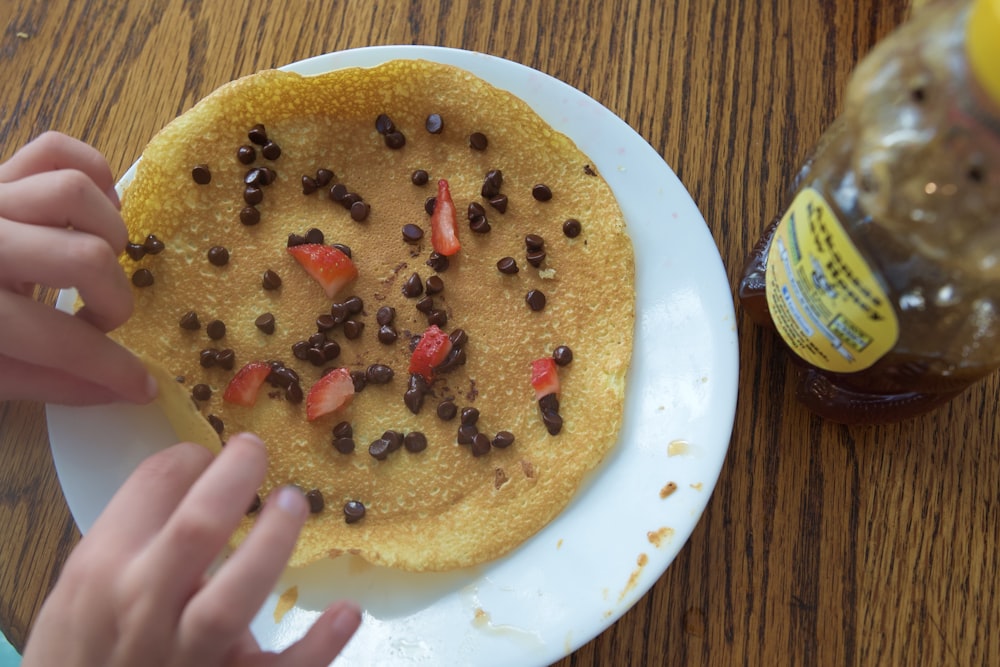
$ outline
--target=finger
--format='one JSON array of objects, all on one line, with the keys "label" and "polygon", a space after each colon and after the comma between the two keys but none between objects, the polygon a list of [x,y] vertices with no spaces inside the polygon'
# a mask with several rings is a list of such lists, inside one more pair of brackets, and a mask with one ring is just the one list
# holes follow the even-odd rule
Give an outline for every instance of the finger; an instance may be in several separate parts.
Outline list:
[{"label": "finger", "polygon": [[282,652],[274,663],[274,667],[325,667],[342,651],[361,623],[361,613],[359,608],[351,602],[341,601],[328,608],[314,623],[303,638]]},{"label": "finger", "polygon": [[83,538],[77,549],[85,553],[89,550],[96,552],[96,557],[103,561],[128,558],[160,532],[184,497],[214,459],[213,453],[201,446],[191,443],[180,443],[154,454],[142,461],[126,480]]},{"label": "finger", "polygon": [[300,530],[308,515],[308,506],[301,491],[294,487],[285,487],[275,491],[269,498],[249,535],[236,551],[190,601],[184,611],[179,628],[182,653],[192,665],[195,659],[210,665],[230,650],[231,643],[222,638],[236,639],[243,633],[269,594],[288,561]]},{"label": "finger", "polygon": [[112,403],[121,399],[118,394],[98,384],[81,379],[56,369],[32,365],[0,354],[0,401],[9,400],[32,400],[61,405],[84,406]]},{"label": "finger", "polygon": [[258,438],[250,434],[241,434],[231,437],[214,463],[194,485],[149,549],[149,562],[144,566],[147,572],[169,574],[152,586],[160,588],[150,593],[159,596],[167,610],[179,612],[190,596],[200,585],[209,566],[222,550],[245,513],[266,474],[267,460],[266,449]]},{"label": "finger", "polygon": [[57,132],[50,131],[44,133],[20,149],[8,160],[0,166],[0,182],[11,182],[28,176],[45,172],[67,169],[77,170],[86,174],[117,208],[119,206],[112,173],[108,163],[98,150],[82,141]]},{"label": "finger", "polygon": [[142,403],[152,400],[156,394],[156,384],[140,360],[128,350],[113,341],[87,322],[29,298],[0,290],[0,347],[6,355],[31,365],[49,368],[106,387],[125,400]]},{"label": "finger", "polygon": [[70,227],[103,238],[117,254],[123,251],[128,240],[126,228],[118,211],[107,197],[85,172],[73,169],[64,169],[57,171],[29,175],[12,182],[0,183],[0,217],[29,224],[63,228]]},{"label": "finger", "polygon": [[102,331],[107,332],[123,324],[132,313],[133,297],[128,281],[117,260],[117,254],[107,242],[99,237],[71,229],[57,229],[14,222],[0,218],[0,285],[6,284],[12,289],[26,282],[39,284],[58,289],[76,287],[87,307],[83,318]]}]

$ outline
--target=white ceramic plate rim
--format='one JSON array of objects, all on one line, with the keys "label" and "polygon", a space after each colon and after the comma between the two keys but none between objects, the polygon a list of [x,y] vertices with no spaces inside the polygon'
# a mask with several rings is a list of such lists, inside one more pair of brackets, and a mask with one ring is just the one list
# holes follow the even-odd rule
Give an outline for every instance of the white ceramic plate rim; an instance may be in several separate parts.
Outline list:
[{"label": "white ceramic plate rim", "polygon": [[[486,54],[429,46],[381,46],[331,53],[288,65],[286,69],[309,75],[352,66],[368,67],[396,58],[430,60],[459,66],[527,101],[546,121],[577,143],[612,187],[623,210],[636,251],[637,311],[635,349],[628,380],[625,426],[618,445],[562,514],[508,557],[481,566],[450,573],[415,574],[374,567],[350,556],[286,573],[253,622],[252,631],[266,648],[281,649],[302,635],[326,604],[342,596],[357,600],[364,608],[364,624],[337,664],[545,665],[566,656],[610,626],[656,582],[689,538],[712,492],[727,450],[735,412],[738,365],[736,324],[728,281],[715,244],[698,209],[670,167],[637,133],[605,107],[573,87],[531,68]],[[54,461],[67,502],[80,529],[85,533],[120,484],[145,456],[173,442],[173,433],[157,408],[117,405],[92,408],[47,407],[48,423]],[[279,593],[297,585],[297,603],[278,620],[275,614]],[[74,294],[62,293],[58,307],[70,308]],[[134,164],[119,185],[131,179]]]}]

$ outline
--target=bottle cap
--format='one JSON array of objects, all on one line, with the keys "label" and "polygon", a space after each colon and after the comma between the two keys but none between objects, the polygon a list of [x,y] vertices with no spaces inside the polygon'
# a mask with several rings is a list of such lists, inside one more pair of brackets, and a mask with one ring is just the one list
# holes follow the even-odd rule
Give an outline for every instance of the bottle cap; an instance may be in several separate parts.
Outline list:
[{"label": "bottle cap", "polygon": [[977,80],[994,101],[1000,104],[1000,0],[975,0],[968,20],[966,36],[966,45],[971,68]]}]

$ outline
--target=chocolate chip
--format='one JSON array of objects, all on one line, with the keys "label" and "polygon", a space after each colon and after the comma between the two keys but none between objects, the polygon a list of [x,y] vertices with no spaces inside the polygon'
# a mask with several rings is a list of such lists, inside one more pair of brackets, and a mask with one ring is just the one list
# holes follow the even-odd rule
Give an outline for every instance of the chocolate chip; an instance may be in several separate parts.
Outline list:
[{"label": "chocolate chip", "polygon": [[468,335],[464,329],[456,328],[449,334],[449,338],[452,344],[453,348],[463,348],[469,339]]},{"label": "chocolate chip", "polygon": [[240,213],[240,220],[243,225],[248,226],[253,226],[259,223],[260,219],[260,212],[253,206],[247,206],[242,209]]},{"label": "chocolate chip", "polygon": [[481,188],[481,195],[488,199],[499,194],[503,183],[503,175],[501,170],[497,169],[492,169],[486,173],[483,184]]},{"label": "chocolate chip", "polygon": [[447,312],[442,309],[434,309],[428,313],[427,318],[428,325],[435,325],[439,327],[443,327],[447,324],[448,318]]},{"label": "chocolate chip", "polygon": [[212,395],[212,390],[207,384],[197,384],[192,389],[192,395],[195,400],[202,401],[206,401],[210,399]]},{"label": "chocolate chip", "polygon": [[525,300],[527,304],[532,311],[540,311],[544,309],[546,304],[546,297],[542,291],[533,289],[526,294]]},{"label": "chocolate chip", "polygon": [[473,132],[469,138],[469,144],[471,148],[480,151],[486,150],[488,143],[487,137],[482,132]]},{"label": "chocolate chip", "polygon": [[146,253],[150,255],[156,255],[162,252],[165,248],[165,244],[153,234],[149,234],[144,241],[143,246]]},{"label": "chocolate chip", "polygon": [[224,337],[226,333],[226,327],[223,321],[217,319],[209,322],[206,327],[206,331],[209,337],[213,340],[218,340]]},{"label": "chocolate chip", "polygon": [[409,244],[417,244],[422,238],[424,233],[421,228],[413,224],[406,224],[402,226],[402,235],[403,241]]},{"label": "chocolate chip", "polygon": [[199,363],[204,368],[211,368],[217,364],[218,354],[217,350],[207,349],[202,349],[199,354]]},{"label": "chocolate chip", "polygon": [[191,331],[198,330],[201,325],[198,317],[195,311],[188,311],[181,316],[179,323],[180,327],[183,329]]},{"label": "chocolate chip", "polygon": [[272,161],[278,159],[281,154],[280,146],[272,141],[268,141],[261,149],[261,154],[267,159]]},{"label": "chocolate chip", "polygon": [[316,318],[315,322],[318,332],[324,332],[329,331],[335,328],[339,322],[330,314],[323,314]]},{"label": "chocolate chip", "polygon": [[543,411],[551,411],[558,412],[560,407],[557,395],[554,393],[550,393],[538,399],[539,408]]},{"label": "chocolate chip", "polygon": [[281,287],[282,282],[281,277],[274,271],[269,269],[264,272],[262,279],[262,283],[263,289],[270,291],[276,290]]},{"label": "chocolate chip", "polygon": [[546,252],[540,249],[538,250],[531,250],[526,255],[526,260],[531,266],[539,268],[546,258]]},{"label": "chocolate chip", "polygon": [[457,415],[458,409],[455,403],[451,399],[446,399],[439,403],[436,409],[436,413],[439,418],[445,421],[450,421]]},{"label": "chocolate chip", "polygon": [[248,170],[244,178],[244,184],[247,186],[252,186],[257,187],[263,185],[266,178],[265,173],[261,168],[253,168]]},{"label": "chocolate chip", "polygon": [[406,391],[403,397],[404,403],[411,413],[415,414],[419,414],[423,404],[425,396],[424,392],[411,388]]},{"label": "chocolate chip", "polygon": [[331,304],[330,311],[331,315],[336,323],[341,323],[345,321],[349,315],[347,307],[344,303],[335,303]]},{"label": "chocolate chip", "polygon": [[393,122],[389,116],[383,113],[377,116],[375,122],[375,127],[378,133],[382,135],[386,135],[396,130]]},{"label": "chocolate chip", "polygon": [[197,164],[192,170],[192,177],[195,182],[200,185],[205,185],[211,182],[211,173],[207,164]]},{"label": "chocolate chip", "polygon": [[478,428],[474,425],[470,425],[462,424],[457,431],[456,439],[459,444],[467,445],[472,443],[475,436],[479,433]]},{"label": "chocolate chip", "polygon": [[224,427],[224,423],[218,416],[214,415],[208,415],[207,420],[214,430],[219,434],[223,433]]},{"label": "chocolate chip", "polygon": [[562,224],[562,229],[565,236],[569,238],[574,238],[578,237],[582,230],[582,226],[579,220],[573,219],[568,219]]},{"label": "chocolate chip", "polygon": [[316,180],[311,177],[307,175],[303,175],[301,178],[302,191],[304,195],[308,195],[313,194],[317,190],[318,186]]},{"label": "chocolate chip", "polygon": [[244,191],[243,198],[246,203],[252,206],[256,205],[262,202],[263,198],[263,192],[261,188],[256,186],[247,186]]},{"label": "chocolate chip", "polygon": [[360,393],[367,385],[367,376],[365,371],[355,370],[350,373],[354,387],[355,393]]},{"label": "chocolate chip", "polygon": [[482,205],[477,202],[473,202],[468,205],[467,211],[467,218],[470,222],[478,217],[485,216],[486,211]]},{"label": "chocolate chip", "polygon": [[267,186],[273,183],[277,178],[277,174],[274,170],[269,167],[260,167],[262,174],[261,179],[261,183],[263,186]]},{"label": "chocolate chip", "polygon": [[353,428],[349,421],[341,421],[334,426],[332,430],[333,435],[338,438],[349,438],[353,437]]},{"label": "chocolate chip", "polygon": [[304,394],[300,384],[296,382],[287,386],[285,390],[285,397],[287,401],[294,404],[298,404],[302,402],[304,398]]},{"label": "chocolate chip", "polygon": [[306,360],[315,366],[323,366],[326,362],[325,356],[321,348],[313,346],[308,348],[306,351]]},{"label": "chocolate chip", "polygon": [[537,184],[532,187],[532,196],[538,201],[543,202],[551,200],[552,196],[552,192],[548,186],[544,184]]},{"label": "chocolate chip", "polygon": [[388,148],[396,150],[402,148],[406,142],[405,136],[400,131],[394,131],[385,135],[384,140],[385,144]]},{"label": "chocolate chip", "polygon": [[485,455],[490,451],[491,443],[489,437],[482,433],[478,433],[472,438],[471,447],[472,455],[477,457]]},{"label": "chocolate chip", "polygon": [[364,302],[359,296],[351,296],[343,302],[349,314],[357,314],[361,313],[364,307]]},{"label": "chocolate chip", "polygon": [[536,234],[527,234],[524,238],[525,247],[529,251],[537,251],[543,249],[544,245],[544,239],[540,236]]},{"label": "chocolate chip", "polygon": [[450,262],[447,256],[440,254],[436,252],[432,252],[427,260],[426,265],[430,267],[435,271],[439,273],[446,271],[449,268]]},{"label": "chocolate chip", "polygon": [[268,140],[265,127],[261,124],[257,124],[249,130],[248,135],[249,140],[253,143],[262,146],[266,144]]},{"label": "chocolate chip", "polygon": [[376,313],[376,320],[379,325],[387,325],[392,323],[396,315],[395,309],[390,306],[381,306]]},{"label": "chocolate chip", "polygon": [[381,364],[371,364],[366,371],[366,378],[369,383],[374,384],[386,384],[390,382],[394,375],[393,370],[388,366]]},{"label": "chocolate chip", "polygon": [[484,216],[478,216],[469,222],[470,231],[480,234],[485,234],[491,232],[491,226],[486,217]]},{"label": "chocolate chip", "polygon": [[269,335],[273,334],[275,330],[275,319],[272,313],[263,313],[255,319],[255,326],[262,332]]},{"label": "chocolate chip", "polygon": [[235,364],[235,352],[231,349],[226,348],[216,353],[216,363],[225,370],[232,370]]},{"label": "chocolate chip", "polygon": [[361,222],[367,219],[370,212],[370,206],[367,202],[361,201],[356,201],[351,205],[350,212],[351,218],[356,222]]},{"label": "chocolate chip", "polygon": [[350,454],[354,452],[356,447],[355,442],[352,437],[349,436],[345,437],[338,437],[333,440],[333,446],[340,454]]},{"label": "chocolate chip", "polygon": [[549,410],[542,410],[542,419],[545,426],[550,435],[557,435],[561,430],[563,423],[562,417],[557,412]]},{"label": "chocolate chip", "polygon": [[126,246],[125,251],[132,260],[138,261],[146,255],[146,248],[141,244],[129,242]]},{"label": "chocolate chip", "polygon": [[354,340],[360,337],[364,327],[364,323],[353,319],[347,319],[343,325],[344,333],[345,337],[351,340]]},{"label": "chocolate chip", "polygon": [[310,228],[304,236],[305,242],[309,244],[323,244],[325,239],[324,233],[319,228]]},{"label": "chocolate chip", "polygon": [[499,431],[492,440],[492,446],[499,449],[503,449],[508,447],[513,444],[515,437],[510,431]]},{"label": "chocolate chip", "polygon": [[344,253],[348,258],[352,258],[352,251],[350,247],[346,245],[339,243],[334,243],[330,245]]},{"label": "chocolate chip", "polygon": [[425,127],[428,132],[432,134],[438,134],[442,132],[444,125],[443,119],[439,114],[433,113],[428,116],[425,122]]},{"label": "chocolate chip", "polygon": [[241,145],[237,151],[237,158],[239,162],[245,165],[250,165],[256,160],[256,151],[251,145]]},{"label": "chocolate chip", "polygon": [[426,436],[421,432],[417,431],[413,431],[406,434],[403,441],[405,448],[412,453],[418,453],[426,449],[427,445],[427,441]]},{"label": "chocolate chip", "polygon": [[229,252],[224,246],[214,246],[208,250],[207,256],[211,264],[221,267],[227,264],[230,257]]},{"label": "chocolate chip", "polygon": [[427,198],[424,203],[424,209],[427,215],[433,215],[434,210],[436,205],[436,197],[431,196]]},{"label": "chocolate chip", "polygon": [[354,500],[346,502],[343,509],[346,523],[350,524],[358,522],[364,518],[366,511],[365,506],[359,501]]},{"label": "chocolate chip", "polygon": [[369,454],[374,458],[378,460],[385,460],[390,452],[390,445],[385,439],[380,438],[373,441],[369,446]]},{"label": "chocolate chip", "polygon": [[438,275],[433,275],[428,277],[425,283],[425,289],[427,294],[430,295],[437,294],[443,291],[444,287],[443,281]]},{"label": "chocolate chip", "polygon": [[489,198],[489,204],[495,209],[502,214],[506,212],[508,205],[508,196],[501,194]]},{"label": "chocolate chip", "polygon": [[554,349],[552,356],[556,364],[560,366],[565,366],[572,362],[573,358],[572,350],[568,346],[562,345]]},{"label": "chocolate chip", "polygon": [[259,493],[254,495],[254,497],[251,503],[246,512],[247,515],[251,515],[259,511],[262,505],[262,502]]},{"label": "chocolate chip", "polygon": [[427,171],[422,169],[416,169],[411,175],[411,182],[415,185],[421,186],[427,184],[429,180],[429,175]]},{"label": "chocolate chip", "polygon": [[311,347],[309,343],[305,341],[298,341],[292,345],[292,352],[294,357],[300,360],[304,361],[308,359],[308,352]]},{"label": "chocolate chip", "polygon": [[331,201],[338,202],[343,202],[349,193],[347,187],[341,183],[332,185],[328,192],[328,195]]},{"label": "chocolate chip", "polygon": [[147,269],[143,268],[137,270],[132,276],[132,283],[137,287],[143,288],[151,286],[154,282],[153,274]]},{"label": "chocolate chip", "polygon": [[425,296],[416,302],[415,306],[418,311],[425,314],[430,314],[434,309],[434,303],[433,298],[429,296]]},{"label": "chocolate chip", "polygon": [[335,175],[331,170],[323,168],[319,168],[316,173],[315,180],[316,184],[320,187],[324,187],[331,183],[335,176]]},{"label": "chocolate chip", "polygon": [[328,362],[334,360],[340,355],[341,349],[339,344],[335,341],[330,340],[324,343],[321,348],[324,358]]},{"label": "chocolate chip", "polygon": [[326,336],[322,332],[318,332],[311,335],[308,339],[310,346],[318,348],[321,348],[326,341]]},{"label": "chocolate chip", "polygon": [[480,413],[478,409],[473,407],[462,408],[460,419],[462,425],[473,425],[477,423]]},{"label": "chocolate chip", "polygon": [[403,435],[397,431],[391,430],[387,430],[382,435],[381,439],[386,441],[389,446],[389,452],[391,453],[400,449],[403,445]]},{"label": "chocolate chip", "polygon": [[404,283],[401,289],[403,295],[408,298],[415,298],[423,293],[423,283],[418,274],[414,272]]},{"label": "chocolate chip", "polygon": [[310,513],[315,514],[319,513],[324,509],[325,505],[323,494],[319,489],[312,489],[306,493],[306,499],[308,502]]},{"label": "chocolate chip", "polygon": [[496,265],[498,270],[503,274],[512,275],[518,273],[519,270],[515,258],[507,256],[499,260]]}]

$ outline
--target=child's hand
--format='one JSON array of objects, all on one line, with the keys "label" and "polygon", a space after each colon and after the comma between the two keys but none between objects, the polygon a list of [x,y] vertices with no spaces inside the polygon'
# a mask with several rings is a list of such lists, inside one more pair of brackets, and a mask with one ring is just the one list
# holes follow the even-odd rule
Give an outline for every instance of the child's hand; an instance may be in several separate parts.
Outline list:
[{"label": "child's hand", "polygon": [[[125,322],[132,312],[132,297],[128,281],[116,259],[128,241],[110,168],[99,152],[78,140],[50,131],[25,146],[0,167],[0,400],[19,398],[71,404],[92,404],[120,400],[147,402],[155,396],[155,385],[138,358],[103,334]],[[31,298],[35,284],[56,288],[76,287],[87,305],[75,315],[59,312]]]},{"label": "child's hand", "polygon": [[359,611],[353,604],[337,603],[326,610],[302,639],[279,654],[262,653],[247,628],[284,568],[309,509],[301,491],[290,487],[277,490],[267,500],[248,538],[210,577],[207,572],[250,505],[266,471],[266,450],[256,437],[244,434],[232,437],[214,463],[210,452],[197,445],[182,443],[148,458],[128,479],[74,551],[36,621],[24,655],[23,667],[58,665],[125,667],[137,665],[161,667],[217,666],[304,667],[329,665],[361,623]]}]

